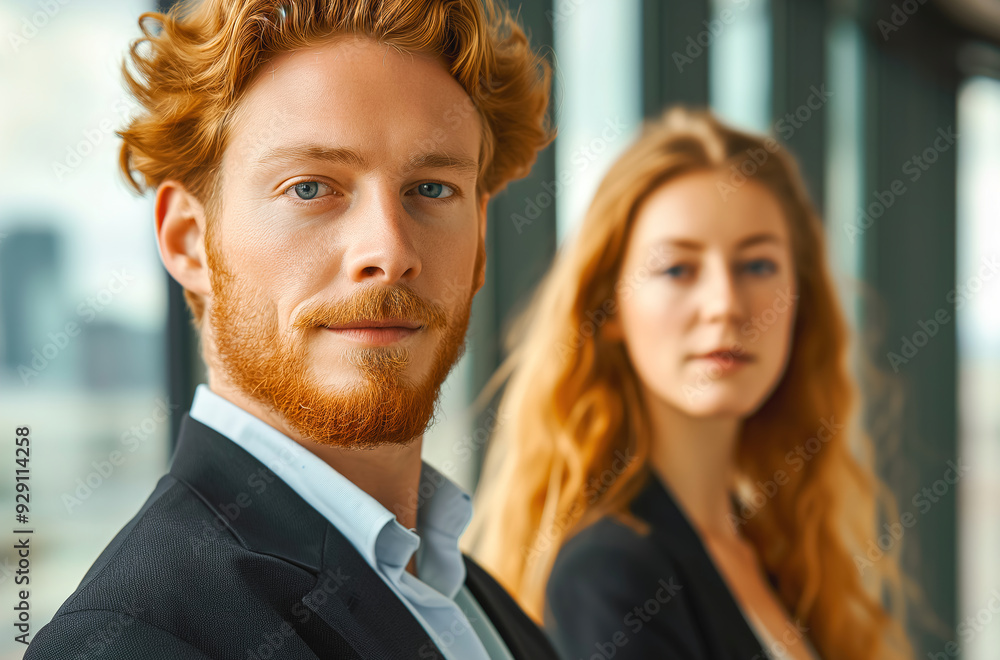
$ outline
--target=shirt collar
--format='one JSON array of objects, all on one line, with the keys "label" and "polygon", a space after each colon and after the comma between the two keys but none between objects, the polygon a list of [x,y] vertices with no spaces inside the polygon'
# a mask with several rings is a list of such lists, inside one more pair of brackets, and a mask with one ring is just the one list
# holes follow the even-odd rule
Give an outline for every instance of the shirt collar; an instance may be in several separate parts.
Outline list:
[{"label": "shirt collar", "polygon": [[416,550],[418,578],[449,598],[453,598],[465,580],[465,568],[458,542],[473,515],[470,495],[423,460],[417,497],[417,529],[411,531],[398,522],[394,513],[300,444],[257,417],[214,392],[206,384],[198,384],[189,415],[233,441],[264,464],[344,534],[373,568],[380,568],[397,581]]}]

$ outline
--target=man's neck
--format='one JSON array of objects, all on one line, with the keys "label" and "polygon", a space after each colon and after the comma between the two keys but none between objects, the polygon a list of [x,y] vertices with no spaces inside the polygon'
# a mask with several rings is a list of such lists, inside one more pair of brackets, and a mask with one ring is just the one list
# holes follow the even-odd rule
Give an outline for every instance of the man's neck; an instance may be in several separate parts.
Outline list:
[{"label": "man's neck", "polygon": [[418,494],[420,485],[422,436],[418,436],[409,444],[404,446],[394,445],[362,450],[321,445],[307,439],[293,438],[396,515],[398,522],[408,529],[415,529],[417,525]]},{"label": "man's neck", "polygon": [[[210,382],[212,391],[275,428],[321,459],[372,497],[395,515],[399,523],[409,529],[416,530],[421,470],[422,434],[406,445],[388,445],[370,449],[350,449],[320,444],[306,437],[287,424],[284,418],[239,390],[217,382]],[[411,560],[407,570],[415,575],[415,561]]]}]

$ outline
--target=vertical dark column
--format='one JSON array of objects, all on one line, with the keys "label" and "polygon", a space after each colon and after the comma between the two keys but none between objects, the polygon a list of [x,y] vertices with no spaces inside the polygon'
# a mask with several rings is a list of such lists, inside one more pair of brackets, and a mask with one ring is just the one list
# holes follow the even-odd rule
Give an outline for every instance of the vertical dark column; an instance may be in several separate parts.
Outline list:
[{"label": "vertical dark column", "polygon": [[685,0],[681,2],[662,0],[642,0],[642,57],[643,117],[657,116],[667,105],[682,103],[695,106],[707,105],[709,100],[709,63],[708,50],[711,42],[706,38],[699,41],[701,33],[709,34],[708,28],[711,12],[709,0]]},{"label": "vertical dark column", "polygon": [[168,306],[166,344],[166,368],[169,402],[180,406],[170,418],[171,430],[169,442],[171,456],[176,445],[182,414],[190,408],[195,388],[201,373],[198,336],[190,321],[190,314],[183,295],[183,288],[164,270],[168,292]]},{"label": "vertical dark column", "polygon": [[835,92],[826,87],[826,36],[827,14],[824,0],[771,0],[773,46],[772,75],[772,112],[778,138],[789,147],[799,161],[811,195],[818,208],[823,208],[823,201],[826,155],[825,142],[829,92]]},{"label": "vertical dark column", "polygon": [[[930,53],[940,63],[954,62],[946,20],[929,4],[893,33],[881,32],[878,20],[890,15],[889,3],[884,3],[881,13],[863,20],[871,42],[865,93],[867,166],[863,202],[867,227],[862,236],[864,279],[878,292],[877,309],[866,313],[866,325],[878,328],[879,344],[871,352],[877,366],[896,380],[903,396],[898,426],[898,446],[891,446],[883,471],[898,500],[900,513],[914,515],[916,522],[903,537],[904,569],[918,581],[930,608],[953,637],[957,618],[957,485],[946,481],[951,462],[957,461],[957,356],[955,306],[947,297],[955,285],[956,257],[956,102],[959,76],[943,67],[935,72],[920,52]],[[914,638],[917,658],[942,649],[942,642],[924,623]]]},{"label": "vertical dark column", "polygon": [[[473,397],[478,394],[503,359],[502,342],[514,314],[522,308],[551,263],[556,247],[556,192],[555,150],[554,143],[540,153],[529,177],[512,183],[488,204],[486,282],[474,300],[469,333],[469,357],[472,361],[471,386]],[[533,0],[525,3],[510,2],[510,8],[528,34],[532,47],[550,57],[554,47],[553,0]],[[473,428],[490,430],[494,427],[490,412],[498,402],[496,397],[473,422]],[[478,476],[482,453],[475,462]],[[556,102],[553,88],[553,107]]]},{"label": "vertical dark column", "polygon": [[[164,270],[168,295],[167,331],[166,336],[166,361],[167,387],[169,402],[180,406],[170,418],[169,452],[172,455],[176,445],[182,417],[181,411],[186,412],[190,407],[199,374],[198,336],[190,322],[190,316],[183,294],[183,288]],[[178,0],[156,0],[156,11],[167,12]]]}]

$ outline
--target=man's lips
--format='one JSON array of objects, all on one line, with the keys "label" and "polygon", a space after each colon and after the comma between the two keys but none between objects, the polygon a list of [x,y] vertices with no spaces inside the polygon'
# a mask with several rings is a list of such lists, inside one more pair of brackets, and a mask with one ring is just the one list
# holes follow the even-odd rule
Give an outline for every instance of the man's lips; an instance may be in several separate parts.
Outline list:
[{"label": "man's lips", "polygon": [[338,324],[326,327],[337,330],[359,328],[390,328],[394,327],[410,329],[418,329],[421,327],[420,323],[406,319],[398,318],[390,318],[392,319],[374,320],[367,320],[363,319],[344,324]]},{"label": "man's lips", "polygon": [[387,319],[383,320],[360,320],[347,323],[323,328],[339,337],[360,343],[372,345],[388,345],[402,340],[417,334],[424,327],[419,323],[405,319]]}]

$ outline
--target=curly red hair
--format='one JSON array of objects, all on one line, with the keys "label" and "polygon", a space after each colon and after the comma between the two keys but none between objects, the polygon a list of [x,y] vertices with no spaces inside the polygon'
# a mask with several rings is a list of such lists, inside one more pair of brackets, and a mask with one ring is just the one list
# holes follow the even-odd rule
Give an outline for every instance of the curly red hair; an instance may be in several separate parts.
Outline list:
[{"label": "curly red hair", "polygon": [[[528,173],[538,154],[556,136],[548,112],[552,72],[550,64],[530,47],[525,33],[509,13],[490,0],[202,0],[187,0],[166,13],[146,12],[138,19],[143,36],[133,42],[122,69],[126,85],[142,107],[121,132],[120,168],[130,185],[140,194],[171,178],[181,182],[210,209],[214,206],[220,163],[228,141],[228,129],[243,97],[262,66],[277,54],[297,50],[343,34],[363,35],[406,52],[422,52],[442,58],[453,78],[463,86],[484,123],[477,194],[493,194]],[[198,324],[202,315],[202,302],[189,292],[184,292]],[[162,28],[154,33],[146,19],[155,21]]]}]

